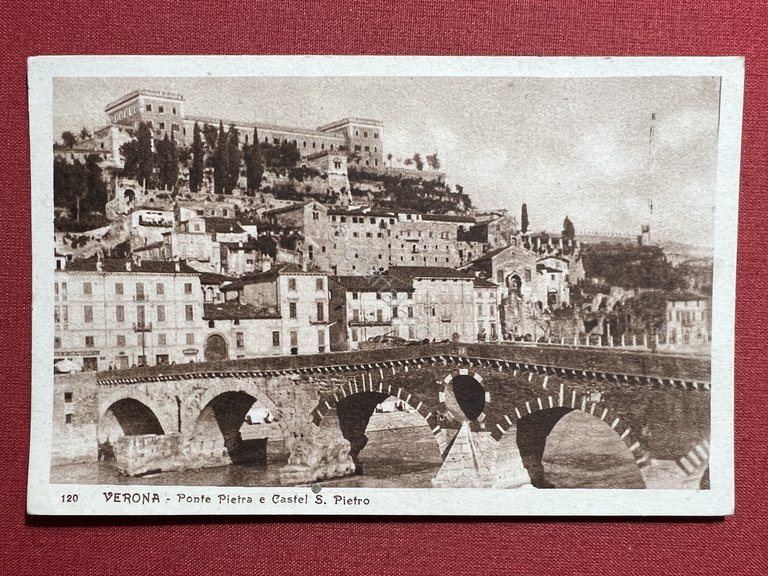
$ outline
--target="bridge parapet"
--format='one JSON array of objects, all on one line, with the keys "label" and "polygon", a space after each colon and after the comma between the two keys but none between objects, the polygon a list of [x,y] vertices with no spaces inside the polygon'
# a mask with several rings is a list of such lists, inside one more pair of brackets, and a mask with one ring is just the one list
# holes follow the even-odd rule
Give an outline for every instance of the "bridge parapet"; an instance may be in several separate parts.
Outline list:
[{"label": "bridge parapet", "polygon": [[709,388],[711,364],[707,358],[611,349],[589,349],[573,347],[540,347],[534,344],[507,343],[501,344],[484,343],[470,344],[452,343],[448,344],[432,344],[373,350],[295,356],[267,357],[216,362],[155,366],[106,372],[98,375],[98,384],[110,384],[163,381],[247,374],[262,376],[296,373],[325,373],[371,369],[426,361],[463,364],[485,363],[510,366],[538,372],[566,371],[587,376],[629,380],[634,379],[656,380],[660,383],[677,381]]}]

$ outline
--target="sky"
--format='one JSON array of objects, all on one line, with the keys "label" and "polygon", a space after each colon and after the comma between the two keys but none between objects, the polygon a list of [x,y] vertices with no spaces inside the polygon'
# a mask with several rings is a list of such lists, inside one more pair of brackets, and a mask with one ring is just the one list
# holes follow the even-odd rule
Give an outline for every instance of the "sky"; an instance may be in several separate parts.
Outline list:
[{"label": "sky", "polygon": [[396,158],[437,153],[450,185],[461,184],[479,209],[506,208],[519,219],[521,205],[526,202],[532,230],[560,231],[566,214],[573,222],[577,233],[586,231],[637,234],[642,224],[650,223],[654,239],[712,246],[719,107],[720,78],[702,77],[570,78],[343,77],[227,78],[58,78],[54,85],[54,134],[106,125],[105,104],[140,87],[184,94],[186,114],[311,128],[351,115],[383,120],[383,150]]}]

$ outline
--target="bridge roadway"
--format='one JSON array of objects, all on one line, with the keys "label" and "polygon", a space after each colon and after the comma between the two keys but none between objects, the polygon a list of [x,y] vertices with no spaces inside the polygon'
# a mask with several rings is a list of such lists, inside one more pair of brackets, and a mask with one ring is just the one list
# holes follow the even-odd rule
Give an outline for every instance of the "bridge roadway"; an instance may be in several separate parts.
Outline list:
[{"label": "bridge roadway", "polygon": [[[549,433],[566,414],[578,409],[603,422],[626,448],[626,457],[634,461],[647,487],[697,487],[707,468],[710,413],[710,362],[706,358],[621,350],[533,344],[452,343],[351,352],[163,366],[56,377],[54,405],[59,414],[73,411],[70,426],[57,426],[54,445],[54,463],[111,457],[126,474],[215,466],[244,460],[249,452],[238,430],[255,400],[271,411],[289,459],[280,472],[283,483],[302,483],[361,472],[358,456],[367,441],[365,430],[376,405],[391,395],[419,411],[431,430],[444,464],[432,483],[438,486],[548,486],[542,459]],[[70,393],[68,407],[61,402]]]}]

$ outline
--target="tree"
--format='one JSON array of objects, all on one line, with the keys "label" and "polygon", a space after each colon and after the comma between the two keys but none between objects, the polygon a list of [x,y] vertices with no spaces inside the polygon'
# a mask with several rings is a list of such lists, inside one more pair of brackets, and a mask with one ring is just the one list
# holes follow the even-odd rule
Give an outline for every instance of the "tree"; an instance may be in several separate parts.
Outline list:
[{"label": "tree", "polygon": [[239,146],[239,133],[235,126],[231,124],[227,137],[227,142],[226,163],[227,167],[224,192],[230,195],[239,182],[241,160],[242,156]]},{"label": "tree", "polygon": [[205,144],[207,148],[209,154],[213,152],[216,146],[218,134],[216,127],[206,123],[203,127],[202,132],[205,140]]},{"label": "tree", "polygon": [[170,139],[166,133],[162,140],[156,143],[156,158],[158,170],[158,186],[165,189],[173,190],[177,184],[179,173],[179,167],[178,154],[175,141]]},{"label": "tree", "polygon": [[463,194],[464,190],[463,186],[459,184],[456,184],[455,187],[456,193],[459,194]]},{"label": "tree", "polygon": [[87,129],[86,127],[83,127],[79,133],[79,137],[80,141],[82,141],[87,140],[91,138],[91,134],[90,133]]},{"label": "tree", "polygon": [[77,137],[70,131],[64,131],[61,135],[62,140],[65,146],[70,149],[74,147],[77,142]]},{"label": "tree", "polygon": [[573,224],[567,214],[563,223],[563,228],[561,236],[564,243],[570,241],[572,242],[575,238],[575,229]]},{"label": "tree", "polygon": [[136,149],[137,157],[137,166],[136,175],[139,182],[146,187],[151,187],[152,185],[154,170],[154,154],[152,148],[152,135],[151,130],[146,122],[140,122],[137,134],[137,145]]},{"label": "tree", "polygon": [[404,159],[403,163],[405,166],[409,166],[413,165],[413,161],[411,158],[408,158]]},{"label": "tree", "polygon": [[192,155],[192,164],[189,176],[190,189],[193,193],[197,193],[200,189],[203,180],[205,160],[205,150],[201,130],[199,124],[195,121],[193,134]]},{"label": "tree", "polygon": [[521,233],[527,233],[529,226],[529,221],[527,207],[526,203],[523,203],[521,211]]},{"label": "tree", "polygon": [[105,206],[107,202],[107,187],[102,174],[102,170],[99,164],[101,158],[96,154],[89,154],[86,159],[85,169],[86,187],[85,204],[81,207],[87,212],[95,212],[103,214],[105,210]]},{"label": "tree", "polygon": [[440,170],[441,164],[437,154],[437,151],[431,155],[427,155],[426,158],[428,164],[433,170],[438,171]]},{"label": "tree", "polygon": [[249,145],[247,143],[243,145],[243,155],[246,169],[247,187],[250,194],[260,189],[262,179],[264,171],[264,160],[261,152],[257,129],[255,127],[253,137],[253,143]]},{"label": "tree", "polygon": [[213,159],[214,175],[214,190],[216,194],[223,194],[226,187],[228,170],[229,169],[227,154],[228,150],[227,141],[227,136],[222,122],[220,121],[215,151]]},{"label": "tree", "polygon": [[387,154],[387,159],[389,163],[391,169],[392,166],[392,163],[393,155],[390,153]]},{"label": "tree", "polygon": [[413,157],[413,161],[418,171],[422,171],[424,167],[424,162],[420,154],[419,153],[415,153]]}]

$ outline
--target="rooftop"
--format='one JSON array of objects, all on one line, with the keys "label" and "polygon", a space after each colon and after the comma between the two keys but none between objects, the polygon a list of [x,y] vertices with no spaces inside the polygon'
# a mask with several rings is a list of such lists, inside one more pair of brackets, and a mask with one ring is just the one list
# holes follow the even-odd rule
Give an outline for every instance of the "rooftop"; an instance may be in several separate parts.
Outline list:
[{"label": "rooftop", "polygon": [[379,120],[356,117],[348,117],[328,123],[317,128],[318,131],[322,132],[342,126],[346,124],[358,124],[376,126],[383,126],[383,122]]},{"label": "rooftop", "polygon": [[311,135],[341,141],[341,137],[318,130],[306,128],[277,125],[260,122],[248,122],[199,116],[185,115],[185,121],[217,126],[221,123],[227,128],[233,125],[239,128],[255,129],[259,130],[261,129],[270,131],[290,133],[300,135]]},{"label": "rooftop", "polygon": [[484,278],[475,277],[473,283],[474,281],[474,287],[479,288],[498,288],[498,285]]},{"label": "rooftop", "polygon": [[[110,273],[135,273],[158,274],[190,274],[199,275],[199,272],[190,267],[184,262],[162,261],[152,261],[146,260],[138,264],[129,260],[114,258],[105,258],[101,260],[101,272]],[[66,265],[66,271],[71,272],[98,272],[98,259],[94,257],[86,259],[74,259]],[[127,269],[130,264],[130,270]]]},{"label": "rooftop", "polygon": [[111,102],[105,106],[105,112],[106,112],[119,105],[140,95],[151,96],[182,101],[184,100],[183,94],[145,89],[138,89],[124,95],[117,99]]},{"label": "rooftop", "polygon": [[388,271],[388,275],[410,282],[416,279],[430,278],[441,279],[474,279],[474,275],[468,272],[459,271],[455,269],[447,267],[415,266],[391,266]]},{"label": "rooftop", "polygon": [[238,223],[235,219],[231,218],[217,217],[203,217],[206,227],[206,232],[225,233],[244,233],[245,231]]},{"label": "rooftop", "polygon": [[455,215],[427,214],[423,214],[422,217],[423,220],[437,221],[458,222],[474,223],[477,221],[475,219],[469,216]]},{"label": "rooftop", "polygon": [[397,277],[383,276],[334,276],[330,279],[343,287],[348,291],[359,292],[390,292],[394,291],[403,292],[409,292],[413,291],[412,285],[408,282]]}]

